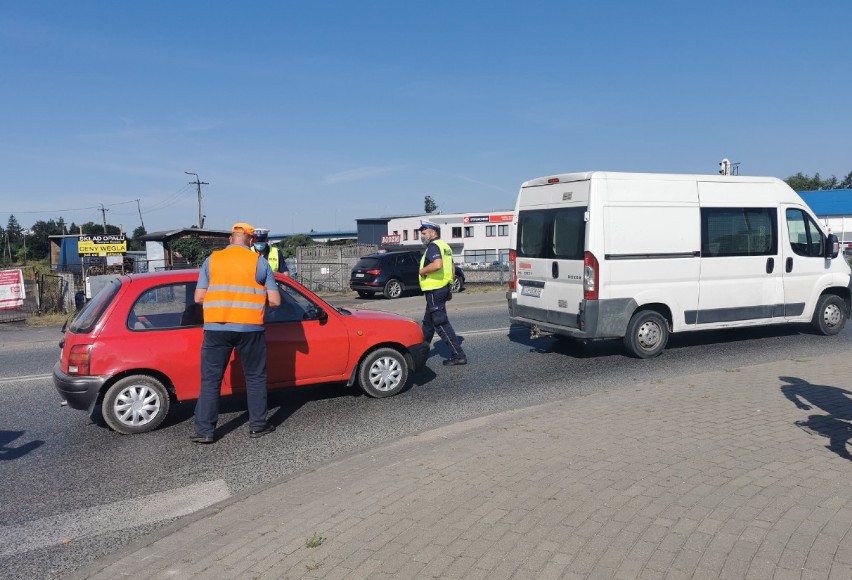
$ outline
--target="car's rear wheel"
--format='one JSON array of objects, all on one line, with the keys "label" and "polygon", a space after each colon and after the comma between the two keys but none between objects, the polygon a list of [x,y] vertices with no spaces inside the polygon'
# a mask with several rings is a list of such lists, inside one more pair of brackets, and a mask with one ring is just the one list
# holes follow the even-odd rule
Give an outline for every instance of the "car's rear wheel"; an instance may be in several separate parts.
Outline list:
[{"label": "car's rear wheel", "polygon": [[634,314],[629,323],[623,341],[625,346],[630,353],[640,358],[652,358],[658,356],[664,349],[667,343],[669,334],[667,322],[663,316],[654,310],[644,310]]},{"label": "car's rear wheel", "polygon": [[102,414],[108,426],[117,432],[124,434],[137,434],[153,430],[161,424],[169,411],[170,403],[169,395],[166,389],[160,381],[148,375],[133,375],[121,379],[111,386],[105,394],[102,405]]},{"label": "car's rear wheel", "polygon": [[845,302],[842,298],[831,294],[825,294],[819,298],[812,320],[812,325],[820,334],[827,335],[837,335],[842,329],[848,316]]},{"label": "car's rear wheel", "polygon": [[406,383],[408,375],[408,366],[403,355],[391,348],[379,348],[366,356],[360,365],[358,377],[361,389],[369,396],[379,398],[395,395],[403,389]]},{"label": "car's rear wheel", "polygon": [[460,278],[456,277],[453,282],[451,289],[452,292],[460,292],[463,288],[463,284]]},{"label": "car's rear wheel", "polygon": [[402,295],[403,291],[403,285],[399,280],[395,279],[390,279],[385,285],[383,291],[384,296],[389,299],[394,299],[398,298]]},{"label": "car's rear wheel", "polygon": [[366,298],[371,298],[374,296],[374,292],[360,290],[356,293],[362,298],[368,299]]}]

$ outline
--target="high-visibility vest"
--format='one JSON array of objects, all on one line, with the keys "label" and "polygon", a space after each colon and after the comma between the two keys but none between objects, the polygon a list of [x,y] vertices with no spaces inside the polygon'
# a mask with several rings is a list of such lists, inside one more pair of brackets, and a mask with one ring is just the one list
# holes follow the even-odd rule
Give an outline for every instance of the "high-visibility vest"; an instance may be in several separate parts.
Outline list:
[{"label": "high-visibility vest", "polygon": [[[276,247],[269,246],[269,254],[266,258],[270,265],[273,272],[279,272],[279,261],[280,251]],[[260,253],[253,247],[252,246],[252,251],[256,253]]]},{"label": "high-visibility vest", "polygon": [[[436,239],[431,242],[438,246],[441,252],[442,268],[427,274],[425,278],[421,277],[419,281],[421,290],[424,291],[434,290],[453,284],[454,268],[452,258],[452,250],[447,243],[440,239]],[[421,270],[425,265],[426,253],[424,252],[420,262]]]},{"label": "high-visibility vest", "polygon": [[262,325],[266,300],[266,288],[255,280],[259,255],[250,251],[247,247],[234,245],[222,250],[213,252],[210,259],[210,283],[203,302],[204,322],[232,323]]}]

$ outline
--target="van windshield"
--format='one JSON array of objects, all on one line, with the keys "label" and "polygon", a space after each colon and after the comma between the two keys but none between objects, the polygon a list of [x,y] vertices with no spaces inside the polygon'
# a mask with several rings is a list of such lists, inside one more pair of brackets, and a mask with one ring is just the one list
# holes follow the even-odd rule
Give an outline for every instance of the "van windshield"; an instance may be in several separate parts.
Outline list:
[{"label": "van windshield", "polygon": [[518,218],[517,257],[575,260],[583,260],[585,248],[585,217],[586,207],[576,207],[521,211]]}]

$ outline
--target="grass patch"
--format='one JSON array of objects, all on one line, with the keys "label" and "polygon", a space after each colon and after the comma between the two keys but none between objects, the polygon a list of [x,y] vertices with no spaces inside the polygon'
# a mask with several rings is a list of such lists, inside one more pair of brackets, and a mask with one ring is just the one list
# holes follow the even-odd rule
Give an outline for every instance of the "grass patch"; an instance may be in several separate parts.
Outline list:
[{"label": "grass patch", "polygon": [[49,313],[47,314],[37,315],[25,319],[26,326],[34,327],[62,326],[72,315],[61,313]]},{"label": "grass patch", "polygon": [[315,548],[320,546],[324,542],[326,538],[322,536],[317,532],[314,532],[312,536],[306,540],[306,548]]}]

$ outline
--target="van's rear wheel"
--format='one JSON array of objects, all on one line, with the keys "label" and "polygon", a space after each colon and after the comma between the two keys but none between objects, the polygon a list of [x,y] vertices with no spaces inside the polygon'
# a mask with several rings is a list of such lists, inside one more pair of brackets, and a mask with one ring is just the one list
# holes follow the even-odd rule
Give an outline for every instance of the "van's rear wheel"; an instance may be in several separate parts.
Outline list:
[{"label": "van's rear wheel", "polygon": [[820,333],[824,335],[837,335],[842,329],[848,316],[846,305],[843,299],[835,295],[830,294],[826,294],[820,297],[813,315],[812,324],[815,329]]},{"label": "van's rear wheel", "polygon": [[628,325],[626,334],[623,340],[626,348],[630,353],[640,358],[652,358],[658,356],[664,349],[667,343],[669,334],[667,322],[663,316],[653,310],[644,310],[634,314]]}]

